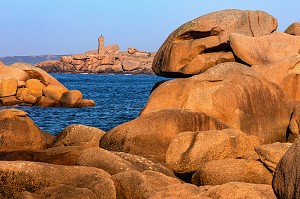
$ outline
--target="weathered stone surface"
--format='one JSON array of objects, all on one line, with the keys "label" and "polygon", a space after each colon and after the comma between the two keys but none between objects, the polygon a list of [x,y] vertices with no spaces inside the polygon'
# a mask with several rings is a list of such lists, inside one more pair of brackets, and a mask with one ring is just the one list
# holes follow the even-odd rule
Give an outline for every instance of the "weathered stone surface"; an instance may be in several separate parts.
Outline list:
[{"label": "weathered stone surface", "polygon": [[245,153],[254,152],[254,148],[259,145],[259,139],[255,136],[248,136],[238,130],[232,129],[225,129],[223,130],[216,130],[193,132],[183,132],[177,135],[171,142],[167,151],[166,156],[166,162],[169,168],[171,168],[174,172],[179,173],[188,173],[197,171],[202,164],[211,160],[215,160],[229,158],[241,158]]},{"label": "weathered stone surface", "polygon": [[56,101],[60,102],[61,97],[64,92],[66,92],[66,90],[62,89],[60,89],[62,88],[54,85],[49,85],[43,89],[43,93],[45,96],[50,98]]},{"label": "weathered stone surface", "polygon": [[164,187],[172,184],[181,183],[178,179],[166,176],[166,175],[157,172],[151,171],[145,171],[141,173],[136,171],[127,171],[117,174],[113,175],[112,178],[115,184],[117,194],[117,198],[147,198],[149,197],[156,192],[161,190]]},{"label": "weathered stone surface", "polygon": [[41,97],[43,94],[43,90],[45,87],[46,86],[39,81],[41,80],[34,79],[30,79],[26,81],[26,88],[28,88],[29,89],[31,94],[36,97]]},{"label": "weathered stone surface", "polygon": [[30,94],[26,95],[23,97],[23,100],[25,103],[34,104],[37,102],[37,97],[34,96]]},{"label": "weathered stone surface", "polygon": [[227,126],[223,123],[216,119],[200,112],[191,112],[187,110],[173,109],[167,109],[154,112],[137,118],[129,122],[116,127],[111,130],[103,136],[100,142],[100,146],[105,149],[112,151],[119,151],[143,156],[148,157],[152,157],[160,161],[165,162],[165,154],[172,139],[179,133],[185,131],[191,131],[210,130],[227,128]]},{"label": "weathered stone surface", "polygon": [[54,140],[53,139],[52,147],[73,146],[96,147],[99,147],[99,142],[101,138],[105,133],[104,131],[95,127],[92,127],[79,124],[73,124],[68,126],[63,130],[63,131],[56,136]]},{"label": "weathered stone surface", "polygon": [[82,100],[82,93],[78,90],[71,90],[66,92],[61,96],[61,97],[60,101],[62,105],[62,106],[71,108],[72,107],[79,107],[80,104]]},{"label": "weathered stone surface", "polygon": [[300,105],[298,102],[294,107],[291,117],[289,126],[288,131],[290,133],[289,140],[290,142],[294,142],[296,138],[298,138],[300,134],[300,127],[299,129],[300,123]]},{"label": "weathered stone surface", "polygon": [[239,199],[243,198],[252,199],[276,199],[276,197],[272,189],[271,185],[261,184],[256,184],[240,182],[230,182],[225,184],[216,186],[208,186],[198,187],[204,191],[203,196],[208,197],[215,199],[215,198],[220,199]]},{"label": "weathered stone surface", "polygon": [[28,116],[26,112],[20,110],[14,109],[5,109],[0,111],[0,141],[1,141],[0,150],[2,152],[8,151],[29,150],[37,150],[45,148],[46,144],[43,136],[42,135],[40,130]]},{"label": "weathered stone surface", "polygon": [[67,91],[68,89],[56,79],[52,76],[43,70],[37,67],[33,66],[29,64],[23,63],[15,63],[10,66],[11,67],[20,69],[24,71],[29,75],[30,79],[37,79],[41,81],[44,85],[55,85]]},{"label": "weathered stone surface", "polygon": [[295,22],[291,24],[284,32],[288,34],[293,35],[300,36],[300,24],[299,22]]},{"label": "weathered stone surface", "polygon": [[168,176],[175,177],[173,172],[167,167],[161,163],[156,162],[145,158],[140,156],[125,153],[121,152],[113,152],[109,151],[99,148],[89,148],[83,150],[78,159],[76,163],[77,165],[93,167],[100,168],[112,175],[126,171],[139,171],[141,172],[147,170],[151,170],[159,172],[164,174]]},{"label": "weathered stone surface", "polygon": [[274,32],[274,33],[267,35],[259,37],[252,37],[240,34],[234,33],[230,35],[230,45],[235,55],[245,62],[250,65],[268,64],[280,61],[289,57],[296,54],[299,54],[300,36],[294,36],[284,33],[278,32]]},{"label": "weathered stone surface", "polygon": [[[222,11],[213,12],[199,17],[182,25],[169,35],[169,36],[158,51],[154,59],[152,68],[155,73],[159,75],[166,76],[190,75],[205,71],[208,68],[215,64],[234,60],[232,53],[226,54],[225,53],[231,50],[227,43],[229,39],[228,35],[231,33],[238,33],[255,37],[269,34],[277,28],[277,20],[267,13],[260,11],[238,10],[220,10]],[[205,64],[206,57],[204,55],[212,52],[221,52],[225,54],[219,57],[209,58],[211,64]]]},{"label": "weathered stone surface", "polygon": [[1,67],[1,63],[0,66],[0,75],[5,75],[12,76],[16,79],[17,79],[18,82],[22,81],[26,82],[29,78],[28,74],[24,71],[20,69],[10,67],[3,65]]},{"label": "weathered stone surface", "polygon": [[255,150],[259,156],[260,157],[260,161],[270,170],[274,172],[278,163],[284,154],[289,148],[292,144],[293,143],[283,143],[277,142],[271,144],[261,145],[255,148]]},{"label": "weathered stone surface", "polygon": [[187,183],[182,183],[184,184],[178,183],[177,184],[173,184],[168,186],[163,187],[162,190],[155,193],[148,198],[151,199],[184,199],[182,198],[189,199],[211,199],[211,197],[209,197],[203,196],[204,192],[202,189],[194,185]]},{"label": "weathered stone surface", "polygon": [[201,165],[196,173],[192,176],[192,183],[198,186],[209,185],[217,185],[224,184],[228,182],[242,182],[258,184],[267,184],[271,185],[272,179],[272,174],[261,162],[252,160],[238,159],[223,159],[221,160],[215,160],[209,161]]},{"label": "weathered stone surface", "polygon": [[[81,197],[87,190],[88,194],[92,192],[98,198],[116,198],[116,193],[114,185],[109,174],[100,169],[88,167],[64,166],[42,163],[38,163],[18,161],[11,162],[1,161],[0,164],[0,174],[1,178],[0,185],[0,193],[1,198],[13,198],[22,192],[27,191],[26,195],[32,195],[28,192],[34,193],[33,198],[37,198],[35,194],[43,196],[53,196],[54,199],[57,196],[64,196],[61,198],[67,198],[73,194],[67,192],[75,189],[76,193],[80,193]],[[71,189],[65,189],[60,186],[67,185],[74,187]],[[58,191],[64,191],[61,193]]]},{"label": "weathered stone surface", "polygon": [[1,75],[0,78],[0,97],[6,97],[15,95],[17,91],[17,85],[18,87],[17,79],[15,77],[8,75]]},{"label": "weathered stone surface", "polygon": [[285,93],[274,84],[268,81],[252,69],[244,65],[232,62],[228,62],[217,65],[203,73],[189,78],[172,80],[162,84],[152,92],[146,105],[141,113],[142,116],[151,112],[163,109],[177,108],[182,109],[188,109],[197,112],[202,112],[219,119],[232,128],[240,130],[249,135],[256,135],[263,143],[286,142],[286,131],[288,127],[292,110]]},{"label": "weathered stone surface", "polygon": [[0,104],[3,106],[12,106],[17,105],[22,103],[23,102],[15,97],[17,96],[10,96],[8,97],[4,97],[0,98]]},{"label": "weathered stone surface", "polygon": [[268,80],[277,84],[283,90],[284,90],[287,95],[291,98],[297,101],[300,101],[300,85],[299,81],[300,75],[299,77],[300,71],[300,55],[293,55],[283,60],[269,64],[257,65],[252,66],[251,68],[252,68],[258,72]]},{"label": "weathered stone surface", "polygon": [[299,188],[300,182],[300,152],[299,154],[300,148],[300,139],[297,139],[294,143],[287,151],[283,156],[277,165],[274,175],[273,182],[273,188],[277,198],[283,199],[289,199],[300,198],[300,186]]},{"label": "weathered stone surface", "polygon": [[94,100],[86,99],[82,99],[82,100],[79,105],[79,107],[95,106],[96,106],[96,102],[95,104]]},{"label": "weathered stone surface", "polygon": [[122,62],[123,70],[128,71],[136,70],[137,69],[141,67],[140,64],[142,64],[138,61],[132,60],[125,60],[123,61]]},{"label": "weathered stone surface", "polygon": [[50,98],[45,96],[40,96],[42,97],[39,97],[36,103],[37,106],[46,107],[56,107],[61,106],[60,102],[54,100]]}]

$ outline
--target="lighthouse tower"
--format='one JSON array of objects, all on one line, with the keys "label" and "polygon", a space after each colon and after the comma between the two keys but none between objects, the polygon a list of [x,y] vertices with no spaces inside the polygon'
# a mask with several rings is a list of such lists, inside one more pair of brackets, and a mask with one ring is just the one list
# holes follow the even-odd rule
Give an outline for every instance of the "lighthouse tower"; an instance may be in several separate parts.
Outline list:
[{"label": "lighthouse tower", "polygon": [[104,37],[101,35],[98,39],[98,54],[102,54],[103,56],[104,52]]}]

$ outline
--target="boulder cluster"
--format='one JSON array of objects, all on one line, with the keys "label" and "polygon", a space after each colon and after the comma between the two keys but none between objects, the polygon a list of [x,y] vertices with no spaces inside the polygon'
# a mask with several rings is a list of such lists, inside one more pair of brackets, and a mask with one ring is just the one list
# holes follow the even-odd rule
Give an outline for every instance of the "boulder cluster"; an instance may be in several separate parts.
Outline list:
[{"label": "boulder cluster", "polygon": [[98,54],[97,50],[89,51],[84,54],[77,54],[70,56],[63,56],[57,61],[45,61],[37,64],[36,67],[40,68],[48,72],[55,73],[103,73],[126,74],[153,74],[151,67],[152,63],[155,53],[151,53],[137,50],[136,48],[128,48],[128,50],[124,52],[120,52],[118,45],[113,45],[104,47],[104,54]]},{"label": "boulder cluster", "polygon": [[87,99],[83,99],[82,93],[78,90],[69,90],[56,79],[52,76],[43,70],[39,68],[23,63],[15,63],[10,66],[5,66],[4,64],[0,64],[0,102],[1,106],[10,106],[22,104],[23,105],[34,106],[51,107],[60,106],[67,107],[71,108],[72,107],[95,106],[95,101]]},{"label": "boulder cluster", "polygon": [[297,23],[290,26],[284,34],[276,31],[277,21],[273,16],[261,11],[237,10],[223,10],[205,15],[186,23],[171,33],[154,58],[153,69],[156,74],[176,78],[168,81],[157,83],[153,88],[147,103],[136,119],[120,125],[106,132],[96,128],[75,124],[67,127],[56,137],[41,131],[23,111],[13,109],[0,111],[0,124],[4,127],[0,131],[0,198],[149,198],[153,199],[168,198],[172,199],[181,198],[226,199],[249,198],[253,199],[300,198],[300,171],[299,160],[300,141],[299,137],[300,109],[298,90],[299,66],[298,27]]}]

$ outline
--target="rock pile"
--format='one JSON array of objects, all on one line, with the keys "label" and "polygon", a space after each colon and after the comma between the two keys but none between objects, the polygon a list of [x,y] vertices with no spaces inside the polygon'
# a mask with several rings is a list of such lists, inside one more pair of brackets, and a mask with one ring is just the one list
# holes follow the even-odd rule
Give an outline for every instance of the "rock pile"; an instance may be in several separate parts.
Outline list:
[{"label": "rock pile", "polygon": [[135,74],[154,74],[151,68],[153,59],[155,54],[137,50],[136,48],[128,48],[128,51],[120,52],[118,45],[113,45],[111,46],[106,46],[104,49],[104,53],[99,55],[97,51],[89,51],[84,54],[77,54],[70,56],[62,56],[59,61],[49,61],[41,62],[35,66],[38,67],[48,72],[55,73],[115,73],[128,74],[126,73]]},{"label": "rock pile", "polygon": [[[1,145],[0,150],[0,198],[173,198],[206,198],[215,199],[254,198],[299,198],[299,145],[300,105],[298,99],[298,63],[300,46],[295,45],[299,39],[296,35],[297,24],[290,28],[294,35],[276,32],[277,22],[275,18],[261,11],[224,10],[202,16],[181,26],[169,36],[156,55],[153,64],[153,69],[157,74],[172,77],[187,77],[158,83],[154,87],[146,105],[137,118],[114,128],[106,133],[98,129],[81,125],[74,125],[67,127],[55,138],[41,131],[27,118],[26,113],[15,110],[0,111],[0,124],[8,126],[0,134]],[[9,128],[12,123],[28,124],[28,135],[34,134],[34,147],[10,141],[11,137],[16,140],[24,139],[27,144],[31,136],[22,137],[20,128]],[[128,53],[137,53],[136,49],[129,49]],[[63,94],[71,97],[76,93]],[[38,88],[33,93],[38,94]],[[21,72],[18,77],[23,78]]]},{"label": "rock pile", "polygon": [[0,102],[1,106],[11,106],[21,104],[31,106],[41,106],[45,107],[54,106],[73,107],[94,106],[95,104],[93,100],[83,99],[82,94],[79,90],[69,90],[57,80],[46,72],[39,68],[31,66],[32,65],[21,63],[15,63],[10,66],[0,65]]}]

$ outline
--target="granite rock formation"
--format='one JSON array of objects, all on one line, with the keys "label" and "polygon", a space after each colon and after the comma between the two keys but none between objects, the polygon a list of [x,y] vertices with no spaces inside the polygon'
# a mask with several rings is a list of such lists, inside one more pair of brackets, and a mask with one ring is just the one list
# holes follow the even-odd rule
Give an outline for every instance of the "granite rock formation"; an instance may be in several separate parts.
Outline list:
[{"label": "granite rock formation", "polygon": [[128,51],[122,52],[119,51],[119,47],[117,45],[107,46],[104,48],[104,52],[100,54],[96,51],[89,51],[84,54],[77,54],[70,56],[62,56],[59,61],[49,61],[41,62],[35,66],[48,72],[55,73],[105,73],[128,74],[153,74],[151,67],[152,67],[152,63],[155,53],[150,53],[138,50],[134,48],[128,48]]}]

